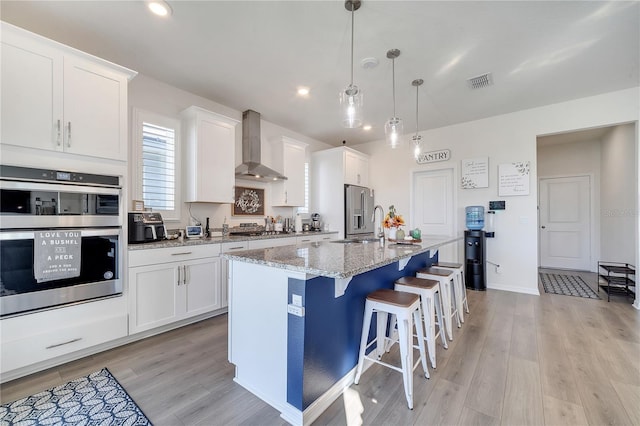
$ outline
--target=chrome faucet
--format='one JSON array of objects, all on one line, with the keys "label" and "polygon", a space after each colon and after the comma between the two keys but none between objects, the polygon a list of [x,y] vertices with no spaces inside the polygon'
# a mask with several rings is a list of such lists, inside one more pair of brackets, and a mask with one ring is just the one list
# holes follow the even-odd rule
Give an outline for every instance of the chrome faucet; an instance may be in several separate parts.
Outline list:
[{"label": "chrome faucet", "polygon": [[[373,210],[372,219],[371,219],[374,224],[374,228],[377,228],[378,230],[376,237],[379,238],[380,245],[384,245],[384,241],[385,241],[383,228],[384,214],[384,210],[382,206],[380,205],[376,205]],[[376,222],[375,221],[376,212],[379,208],[380,210],[380,226],[378,227],[375,226]]]}]

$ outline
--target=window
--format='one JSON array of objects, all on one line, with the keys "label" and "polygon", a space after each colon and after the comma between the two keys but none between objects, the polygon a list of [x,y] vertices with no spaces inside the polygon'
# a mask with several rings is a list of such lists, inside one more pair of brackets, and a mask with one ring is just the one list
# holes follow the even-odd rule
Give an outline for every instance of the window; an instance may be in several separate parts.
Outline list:
[{"label": "window", "polygon": [[131,155],[132,198],[144,201],[145,208],[149,208],[155,212],[160,212],[164,220],[180,220],[181,209],[180,204],[179,178],[180,174],[179,138],[180,130],[178,120],[148,112],[134,109],[135,133],[135,152]]},{"label": "window", "polygon": [[176,167],[175,154],[175,130],[150,123],[143,122],[142,155],[142,197],[146,208],[150,206],[153,210],[170,211],[175,210],[175,171]]},{"label": "window", "polygon": [[304,206],[298,207],[297,213],[304,214],[309,214],[309,163],[305,161],[304,172]]}]

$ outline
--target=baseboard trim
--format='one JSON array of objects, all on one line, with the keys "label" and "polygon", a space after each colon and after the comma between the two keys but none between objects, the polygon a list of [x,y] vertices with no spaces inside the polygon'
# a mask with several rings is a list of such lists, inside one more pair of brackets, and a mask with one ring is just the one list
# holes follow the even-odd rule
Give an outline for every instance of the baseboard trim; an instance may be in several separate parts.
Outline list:
[{"label": "baseboard trim", "polygon": [[506,291],[520,293],[533,295],[540,296],[540,292],[539,292],[538,288],[532,289],[533,288],[514,286],[507,286],[499,284],[492,283],[488,283],[487,286],[488,289]]}]

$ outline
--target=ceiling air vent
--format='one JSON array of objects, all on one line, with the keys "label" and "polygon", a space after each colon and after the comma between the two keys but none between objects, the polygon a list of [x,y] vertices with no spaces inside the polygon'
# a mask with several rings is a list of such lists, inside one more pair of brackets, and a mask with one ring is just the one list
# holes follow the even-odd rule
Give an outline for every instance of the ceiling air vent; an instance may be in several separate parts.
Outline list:
[{"label": "ceiling air vent", "polygon": [[493,81],[491,73],[486,73],[479,76],[474,77],[467,80],[468,84],[471,89],[478,89],[489,86],[493,85]]}]

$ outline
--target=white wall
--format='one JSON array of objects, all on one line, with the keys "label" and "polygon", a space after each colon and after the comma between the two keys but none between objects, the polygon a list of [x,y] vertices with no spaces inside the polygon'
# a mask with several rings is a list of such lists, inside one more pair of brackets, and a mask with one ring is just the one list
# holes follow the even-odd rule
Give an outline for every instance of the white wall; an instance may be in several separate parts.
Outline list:
[{"label": "white wall", "polygon": [[[139,75],[129,83],[129,124],[133,123],[132,116],[133,109],[137,108],[176,119],[180,119],[180,112],[191,105],[195,105],[211,111],[241,121],[243,112],[228,107],[213,101],[171,86],[159,81],[143,75]],[[308,144],[308,152],[330,148],[329,145],[269,122],[262,120],[261,125],[263,162],[270,167],[273,163],[271,156],[271,144],[277,142],[281,136],[286,136]],[[210,217],[211,228],[221,228],[225,216],[231,227],[242,222],[252,222],[263,223],[263,217],[244,217],[240,219],[231,216],[231,204],[191,203],[191,214],[205,224],[205,218]],[[271,207],[268,201],[272,199],[270,192],[270,184],[243,180],[237,180],[237,185],[264,188],[267,205],[265,209],[265,215],[289,217],[293,214],[293,208]],[[189,205],[185,203],[180,203],[182,210],[180,222],[171,222],[166,224],[168,228],[182,228],[189,223]],[[242,125],[238,124],[236,135],[236,165],[240,164],[242,160],[241,138],[242,134]],[[138,165],[130,162],[129,169],[132,185],[136,185],[134,171]],[[130,133],[129,148],[135,146]],[[132,195],[127,202],[130,208]],[[130,194],[136,193],[130,190]]]},{"label": "white wall", "polygon": [[[640,88],[634,88],[576,100],[421,132],[423,139],[423,151],[451,149],[451,161],[418,166],[412,156],[412,147],[408,145],[396,150],[390,150],[382,140],[354,147],[371,155],[371,185],[376,191],[377,202],[385,206],[394,204],[400,213],[408,217],[410,209],[411,172],[418,170],[430,170],[453,167],[458,181],[460,177],[460,163],[463,159],[488,156],[490,169],[489,188],[477,189],[460,189],[459,183],[455,196],[457,211],[456,221],[458,232],[462,233],[464,226],[464,207],[468,205],[488,205],[488,201],[502,199],[506,201],[506,210],[496,216],[496,238],[488,241],[488,259],[501,265],[502,273],[496,274],[494,268],[488,268],[487,285],[491,288],[538,294],[537,275],[538,262],[536,141],[538,136],[623,123],[635,122],[640,119],[638,107]],[[498,197],[497,180],[497,164],[530,160],[530,194],[526,196]],[[637,147],[638,139],[637,132],[634,139]]]},{"label": "white wall", "polygon": [[594,273],[597,269],[597,261],[601,259],[600,252],[601,243],[600,226],[600,204],[601,146],[600,140],[584,140],[578,142],[547,146],[537,146],[537,165],[538,181],[543,178],[548,178],[589,175],[591,184],[591,229],[590,268]]},{"label": "white wall", "polygon": [[635,264],[638,248],[635,240],[638,213],[636,196],[637,192],[638,176],[635,162],[636,154],[636,147],[634,143],[635,129],[634,125],[630,124],[623,126],[618,126],[605,136],[602,142],[602,176],[601,185],[602,189],[601,198],[602,205],[601,214],[602,250],[602,260],[625,262]]}]

